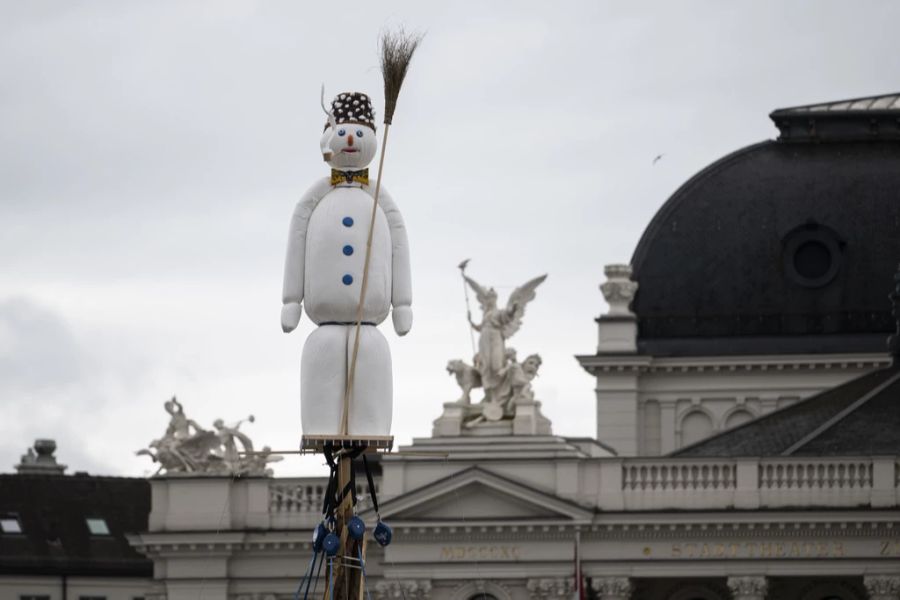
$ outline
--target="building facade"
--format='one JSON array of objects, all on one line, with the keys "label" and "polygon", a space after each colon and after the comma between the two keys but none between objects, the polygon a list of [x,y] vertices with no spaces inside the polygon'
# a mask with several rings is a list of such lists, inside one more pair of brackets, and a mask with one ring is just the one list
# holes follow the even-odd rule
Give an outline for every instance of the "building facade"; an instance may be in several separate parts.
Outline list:
[{"label": "building facade", "polygon": [[126,533],[145,530],[150,507],[150,484],[144,478],[99,477],[81,473],[65,476],[65,466],[57,464],[54,454],[56,444],[51,440],[38,440],[16,467],[17,474],[0,474],[0,600],[142,600],[153,575],[153,566],[150,560],[136,552],[126,540]]},{"label": "building facade", "polygon": [[[449,422],[464,409],[446,404],[432,435],[383,458],[378,483],[381,517],[395,528],[394,542],[384,549],[370,545],[367,586],[375,599],[547,600],[575,595],[576,549],[590,597],[600,600],[782,600],[900,599],[900,383],[885,341],[898,324],[888,299],[900,254],[900,140],[898,95],[774,111],[772,115],[781,137],[737,151],[698,173],[665,203],[643,236],[630,265],[611,265],[601,289],[611,308],[599,320],[598,350],[577,359],[596,380],[597,440],[570,439],[550,434],[549,422],[523,436],[511,424],[460,429]],[[285,600],[292,595],[311,557],[311,531],[319,521],[326,478],[299,479],[154,478],[149,530],[131,538],[135,547],[154,560],[153,597],[180,600],[208,597],[238,600]],[[362,502],[362,515],[373,524],[374,510]]]}]

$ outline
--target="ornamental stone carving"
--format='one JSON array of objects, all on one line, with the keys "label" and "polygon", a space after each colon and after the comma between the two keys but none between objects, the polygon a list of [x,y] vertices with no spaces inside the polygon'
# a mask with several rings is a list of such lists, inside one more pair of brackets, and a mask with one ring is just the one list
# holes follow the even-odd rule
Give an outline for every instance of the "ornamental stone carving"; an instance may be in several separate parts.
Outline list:
[{"label": "ornamental stone carving", "polygon": [[393,579],[380,581],[375,584],[373,591],[374,600],[429,600],[432,588],[430,580]]},{"label": "ornamental stone carving", "polygon": [[613,316],[633,316],[630,305],[638,289],[638,283],[631,280],[632,270],[631,265],[621,264],[605,265],[604,272],[608,280],[600,285],[600,289],[610,308],[608,315]]},{"label": "ornamental stone carving", "polygon": [[591,586],[597,596],[598,600],[628,600],[633,590],[633,587],[630,579],[626,577],[594,577],[591,582]]},{"label": "ornamental stone carving", "polygon": [[531,600],[569,600],[572,596],[574,592],[574,582],[572,578],[541,578],[527,580],[527,588],[529,592],[529,596]]},{"label": "ornamental stone carving", "polygon": [[894,575],[889,576],[885,575],[866,575],[863,582],[870,600],[900,600],[900,576]]},{"label": "ornamental stone carving", "polygon": [[[266,467],[269,463],[282,460],[283,456],[275,456],[267,445],[260,451],[254,451],[253,443],[247,435],[238,429],[244,420],[228,425],[221,418],[213,422],[213,429],[204,429],[195,421],[187,417],[180,402],[174,396],[162,405],[171,418],[163,436],[149,443],[149,447],[135,453],[148,456],[160,466],[155,474],[177,475],[181,474],[198,475],[235,475],[272,476],[272,470]],[[245,421],[254,422],[254,418],[251,414]]]},{"label": "ornamental stone carving", "polygon": [[738,577],[729,577],[727,581],[727,586],[731,590],[734,600],[764,600],[768,589],[768,582],[765,576],[742,576]]},{"label": "ornamental stone carving", "polygon": [[62,465],[57,463],[54,453],[57,447],[55,440],[49,439],[37,439],[32,448],[28,448],[25,455],[22,455],[19,464],[14,467],[19,474],[39,474],[62,475],[66,469],[66,465]]},{"label": "ornamental stone carving", "polygon": [[[494,289],[480,284],[466,275],[464,270],[468,261],[464,261],[460,266],[466,288],[474,291],[482,312],[480,323],[474,322],[470,311],[467,316],[472,332],[473,361],[471,365],[460,359],[449,360],[446,372],[454,377],[462,393],[456,401],[444,403],[444,412],[434,423],[433,436],[552,435],[551,422],[541,413],[541,403],[536,399],[532,384],[542,364],[540,354],[531,354],[520,361],[517,351],[506,343],[521,328],[526,307],[536,296],[537,287],[546,279],[546,274],[536,277],[516,288],[510,295],[505,307],[498,304],[498,295]],[[473,402],[472,393],[479,388],[484,392],[482,398]],[[478,340],[476,350],[475,337],[476,332]]]}]

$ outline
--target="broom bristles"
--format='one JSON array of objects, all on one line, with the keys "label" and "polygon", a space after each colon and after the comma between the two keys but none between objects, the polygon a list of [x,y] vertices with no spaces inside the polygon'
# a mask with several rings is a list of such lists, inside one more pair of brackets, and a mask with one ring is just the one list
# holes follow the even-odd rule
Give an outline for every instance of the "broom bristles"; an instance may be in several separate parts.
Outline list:
[{"label": "broom bristles", "polygon": [[402,28],[394,32],[387,31],[382,34],[381,43],[381,69],[383,74],[385,98],[384,123],[391,124],[400,90],[407,72],[409,64],[416,49],[422,38],[421,34],[407,34]]}]

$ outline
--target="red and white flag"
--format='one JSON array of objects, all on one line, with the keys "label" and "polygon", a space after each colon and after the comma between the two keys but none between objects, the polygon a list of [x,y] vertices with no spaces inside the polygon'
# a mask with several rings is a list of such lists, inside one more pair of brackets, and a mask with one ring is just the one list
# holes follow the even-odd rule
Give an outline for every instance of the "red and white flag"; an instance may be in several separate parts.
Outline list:
[{"label": "red and white flag", "polygon": [[584,586],[584,579],[581,567],[580,536],[580,531],[575,531],[575,546],[574,559],[575,563],[574,568],[574,579],[573,600],[586,600],[586,596]]}]

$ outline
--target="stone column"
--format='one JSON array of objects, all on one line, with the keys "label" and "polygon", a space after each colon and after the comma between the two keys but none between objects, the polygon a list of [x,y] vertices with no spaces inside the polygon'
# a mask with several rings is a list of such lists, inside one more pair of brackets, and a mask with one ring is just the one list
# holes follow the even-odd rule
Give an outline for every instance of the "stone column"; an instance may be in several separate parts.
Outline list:
[{"label": "stone column", "polygon": [[539,579],[529,579],[526,586],[531,600],[571,600],[574,590],[573,586],[574,582],[573,578],[541,578]]},{"label": "stone column", "polygon": [[592,589],[596,593],[598,600],[629,600],[633,587],[630,579],[626,577],[596,577],[592,578],[591,585]]},{"label": "stone column", "polygon": [[870,600],[900,600],[900,575],[866,575],[864,578],[864,585],[869,596]]},{"label": "stone column", "polygon": [[764,600],[766,596],[768,585],[767,578],[763,576],[738,576],[728,578],[727,585],[732,593],[734,600]]},{"label": "stone column", "polygon": [[377,582],[374,587],[373,594],[375,600],[428,600],[431,595],[431,580],[399,579],[392,579]]}]

